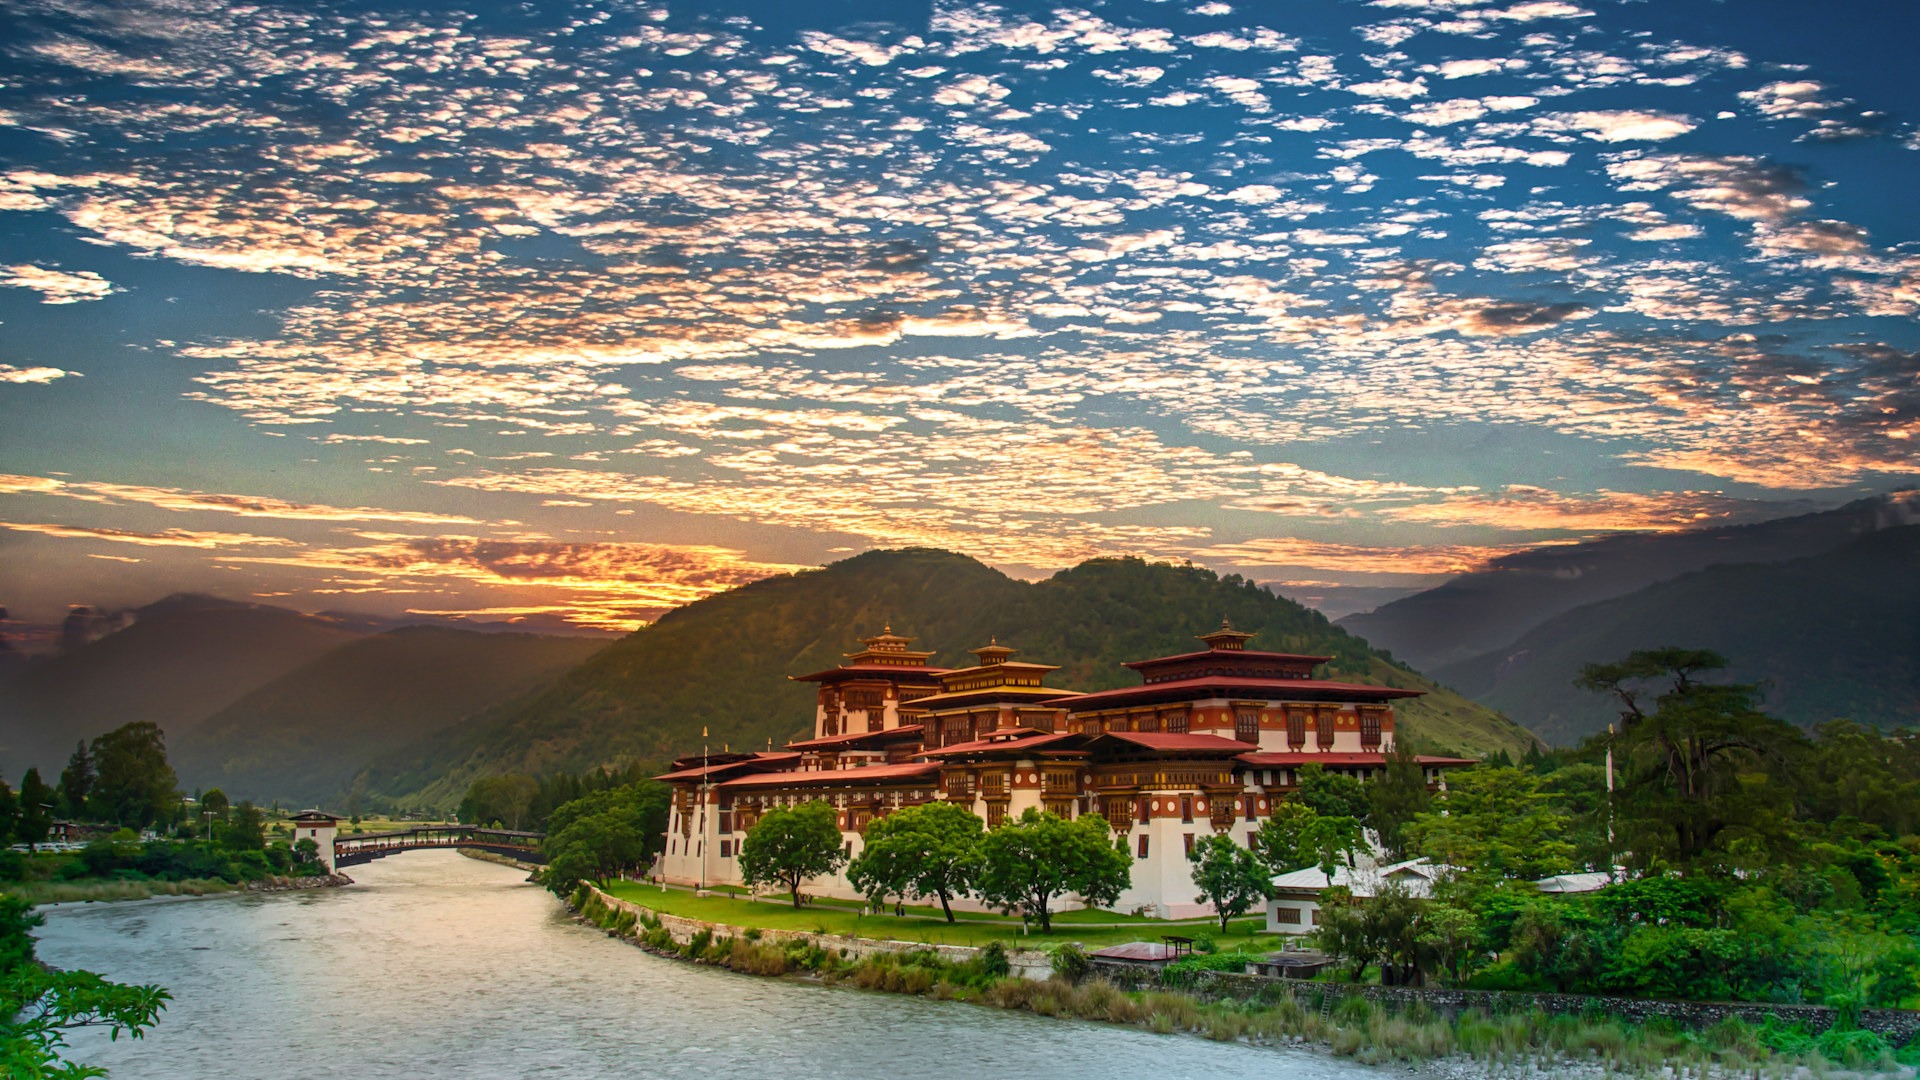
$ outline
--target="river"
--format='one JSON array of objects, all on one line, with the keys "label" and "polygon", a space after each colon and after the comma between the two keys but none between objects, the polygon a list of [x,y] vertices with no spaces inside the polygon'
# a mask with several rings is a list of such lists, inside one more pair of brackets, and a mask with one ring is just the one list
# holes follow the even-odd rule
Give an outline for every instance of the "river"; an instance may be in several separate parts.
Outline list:
[{"label": "river", "polygon": [[290,893],[52,907],[40,935],[40,953],[50,964],[94,970],[119,981],[163,983],[175,999],[145,1039],[112,1041],[85,1030],[73,1040],[76,1060],[108,1067],[114,1080],[388,1080],[565,1077],[572,1080],[649,1077],[873,1078],[912,1075],[918,1080],[974,1080],[1045,1075],[1049,1080],[1108,1080],[1113,1077],[1378,1078],[1374,1069],[1304,1051],[1257,1048],[964,1005],[742,975],[658,958],[572,922],[558,902],[515,870],[444,852],[415,852],[354,868],[355,886]]}]

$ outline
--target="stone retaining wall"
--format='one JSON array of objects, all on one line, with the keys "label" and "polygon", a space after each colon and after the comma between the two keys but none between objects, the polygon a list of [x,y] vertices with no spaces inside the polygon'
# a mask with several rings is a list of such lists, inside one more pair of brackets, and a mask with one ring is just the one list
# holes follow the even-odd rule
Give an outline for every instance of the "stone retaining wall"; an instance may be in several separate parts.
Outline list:
[{"label": "stone retaining wall", "polygon": [[[901,953],[932,950],[947,962],[958,964],[973,960],[981,950],[974,947],[907,942],[815,932],[761,928],[757,932],[761,941],[782,944],[799,941],[848,957],[857,958],[883,953]],[[638,919],[657,920],[677,944],[684,944],[700,933],[707,932],[716,937],[745,937],[748,928],[702,921],[673,915],[611,896],[588,884],[593,894],[611,909],[632,913]],[[1012,972],[1028,979],[1043,980],[1051,976],[1051,964],[1046,952],[1008,949],[1008,957]]]},{"label": "stone retaining wall", "polygon": [[[1224,972],[1200,972],[1184,990],[1202,998],[1250,998],[1277,984],[1293,987],[1297,993],[1331,993],[1340,996],[1359,996],[1378,1003],[1403,1006],[1418,1002],[1449,1018],[1472,1008],[1499,1014],[1537,1010],[1554,1015],[1608,1015],[1634,1022],[1664,1020],[1692,1028],[1704,1028],[1731,1017],[1758,1026],[1770,1015],[1786,1023],[1799,1023],[1811,1032],[1822,1032],[1834,1022],[1835,1010],[1824,1006],[1753,1003],[1692,1002],[1584,995],[1362,985],[1287,980],[1269,976]],[[1920,1035],[1920,1012],[1894,1009],[1863,1009],[1858,1026],[1880,1035],[1898,1047]],[[1128,989],[1159,988],[1158,970],[1095,959],[1094,969],[1102,978]]]}]

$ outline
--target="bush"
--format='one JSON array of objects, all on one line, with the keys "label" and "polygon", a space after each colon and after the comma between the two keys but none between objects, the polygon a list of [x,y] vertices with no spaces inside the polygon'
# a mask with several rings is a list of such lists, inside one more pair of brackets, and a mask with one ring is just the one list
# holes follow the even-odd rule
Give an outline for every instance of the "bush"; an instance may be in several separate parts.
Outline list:
[{"label": "bush", "polygon": [[1775,1053],[1790,1056],[1799,1056],[1813,1052],[1815,1048],[1813,1037],[1799,1024],[1786,1025],[1777,1018],[1769,1015],[1756,1033],[1760,1042]]},{"label": "bush", "polygon": [[995,978],[1008,976],[1011,971],[1011,964],[1004,944],[996,940],[990,942],[981,949],[976,962],[982,974]]},{"label": "bush", "polygon": [[1889,1048],[1885,1040],[1873,1032],[1855,1028],[1843,1030],[1836,1027],[1821,1034],[1814,1042],[1819,1053],[1830,1061],[1855,1069],[1878,1062],[1889,1053]]},{"label": "bush", "polygon": [[1079,945],[1072,943],[1062,943],[1050,950],[1051,966],[1054,974],[1068,982],[1076,985],[1083,981],[1091,972],[1091,963],[1086,953]]},{"label": "bush", "polygon": [[1163,985],[1171,987],[1192,987],[1202,972],[1244,972],[1246,964],[1261,957],[1238,950],[1208,954],[1197,953],[1169,963],[1160,973],[1160,980]]}]

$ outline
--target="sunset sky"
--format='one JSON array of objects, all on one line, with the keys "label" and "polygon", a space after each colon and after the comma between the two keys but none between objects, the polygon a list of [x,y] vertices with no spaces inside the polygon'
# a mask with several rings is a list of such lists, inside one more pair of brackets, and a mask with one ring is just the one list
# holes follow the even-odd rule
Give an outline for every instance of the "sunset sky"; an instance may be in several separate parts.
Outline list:
[{"label": "sunset sky", "polygon": [[1425,585],[1514,548],[1610,533],[1779,517],[1913,484],[1920,441],[1920,103],[1914,3],[1217,0],[1080,5],[805,3],[420,5],[6,0],[0,99],[0,600],[16,621],[56,621],[69,604],[132,605],[185,589],[293,606],[626,628],[713,590],[881,546],[938,545],[1032,578],[1104,553],[1190,561],[1294,588]]}]

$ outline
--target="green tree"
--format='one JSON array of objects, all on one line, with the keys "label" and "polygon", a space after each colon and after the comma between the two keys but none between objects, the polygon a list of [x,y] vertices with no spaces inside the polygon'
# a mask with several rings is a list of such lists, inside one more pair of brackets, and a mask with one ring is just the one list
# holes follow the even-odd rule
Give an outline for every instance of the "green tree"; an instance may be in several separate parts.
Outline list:
[{"label": "green tree", "polygon": [[76,1080],[107,1075],[104,1070],[63,1060],[67,1031],[87,1027],[105,1028],[113,1039],[124,1033],[136,1039],[155,1023],[170,997],[160,986],[119,986],[86,971],[57,971],[35,962],[31,929],[42,921],[23,900],[0,893],[0,1075],[19,1080]]},{"label": "green tree", "polygon": [[957,803],[938,801],[902,809],[867,825],[862,853],[848,866],[848,881],[877,904],[888,895],[937,897],[948,922],[954,922],[950,899],[971,893],[981,868],[984,824],[970,809]]},{"label": "green tree", "polygon": [[1287,799],[1274,804],[1271,816],[1262,823],[1256,835],[1258,848],[1265,862],[1275,871],[1284,872],[1317,866],[1330,877],[1342,864],[1350,864],[1355,856],[1366,848],[1362,828],[1356,819],[1348,816],[1328,817],[1321,815],[1303,802]]},{"label": "green tree", "polygon": [[1420,814],[1430,810],[1431,801],[1424,770],[1417,757],[1405,743],[1398,742],[1387,756],[1383,774],[1377,782],[1367,785],[1368,805],[1367,821],[1378,837],[1381,845],[1396,859],[1406,858],[1410,852],[1405,828]]},{"label": "green tree", "polygon": [[1725,668],[1726,659],[1711,651],[1669,647],[1635,652],[1620,662],[1584,666],[1576,686],[1613,696],[1621,705],[1620,726],[1610,742],[1624,779],[1614,808],[1636,862],[1665,860],[1685,868],[1726,849],[1729,832],[1768,845],[1778,838],[1772,830],[1787,818],[1784,785],[1771,782],[1787,760],[1805,749],[1805,740],[1789,725],[1757,710],[1755,686],[1703,683],[1698,677]]},{"label": "green tree", "polygon": [[88,801],[98,818],[136,829],[146,828],[176,810],[179,801],[177,778],[166,757],[164,732],[152,722],[134,721],[100,736],[92,742],[91,753],[96,779]]},{"label": "green tree", "polygon": [[1095,814],[1069,820],[1030,807],[1017,819],[1010,819],[987,833],[982,843],[983,864],[977,890],[985,901],[1008,913],[1016,910],[1039,921],[1041,933],[1051,932],[1051,904],[1058,895],[1077,894],[1091,907],[1112,904],[1131,883],[1132,860],[1110,842],[1107,820]]},{"label": "green tree", "polygon": [[796,909],[800,906],[799,888],[805,880],[834,873],[846,862],[835,809],[829,803],[814,801],[790,808],[773,808],[758,820],[741,843],[739,861],[742,876],[747,885],[778,884],[785,886]]},{"label": "green tree", "polygon": [[231,808],[229,799],[222,789],[215,788],[204,791],[199,802],[200,810],[210,828],[225,823]]},{"label": "green tree", "polygon": [[594,791],[556,807],[548,817],[548,834],[543,846],[549,862],[542,878],[550,889],[563,896],[569,894],[580,881],[604,882],[635,867],[643,867],[662,846],[671,791],[664,785],[648,779],[625,786]]},{"label": "green tree", "polygon": [[229,812],[226,821],[217,827],[215,840],[222,848],[237,853],[262,851],[266,845],[265,813],[249,800],[243,800]]},{"label": "green tree", "polygon": [[1306,805],[1323,817],[1349,817],[1364,823],[1370,810],[1370,801],[1363,782],[1345,774],[1328,772],[1319,763],[1309,763],[1296,770],[1297,789],[1293,797]]},{"label": "green tree", "polygon": [[29,768],[23,777],[19,794],[20,808],[19,822],[15,838],[16,842],[28,844],[30,851],[46,841],[52,826],[52,814],[57,792],[43,781],[37,768]]},{"label": "green tree", "polygon": [[0,779],[0,849],[14,843],[20,828],[21,807],[18,797],[4,781]]},{"label": "green tree", "polygon": [[1482,766],[1450,776],[1447,790],[1435,799],[1431,810],[1416,817],[1406,830],[1420,851],[1434,859],[1481,877],[1533,879],[1571,869],[1573,848],[1567,837],[1569,820],[1553,807],[1537,776],[1520,768]]},{"label": "green tree", "polygon": [[69,818],[82,818],[88,814],[96,777],[92,755],[86,743],[82,740],[77,747],[59,778],[59,812]]},{"label": "green tree", "polygon": [[1188,861],[1193,864],[1192,877],[1199,894],[1196,902],[1211,903],[1219,919],[1222,933],[1227,933],[1230,919],[1244,914],[1256,904],[1263,902],[1272,895],[1272,872],[1257,854],[1238,845],[1227,834],[1216,834],[1198,840],[1187,854]]},{"label": "green tree", "polygon": [[514,830],[524,829],[533,823],[530,811],[540,786],[533,777],[521,775],[483,777],[473,782],[455,812],[460,821],[481,826],[495,825]]}]

